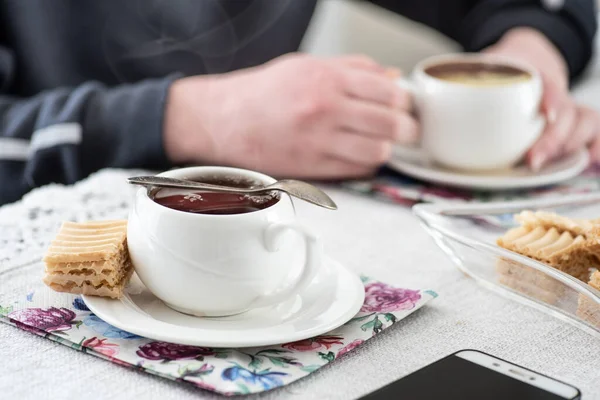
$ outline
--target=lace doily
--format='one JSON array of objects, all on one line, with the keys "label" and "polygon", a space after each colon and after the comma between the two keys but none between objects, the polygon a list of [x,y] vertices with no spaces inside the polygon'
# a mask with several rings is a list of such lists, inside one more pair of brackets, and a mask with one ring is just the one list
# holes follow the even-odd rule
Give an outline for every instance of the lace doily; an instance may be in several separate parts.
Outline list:
[{"label": "lace doily", "polygon": [[53,184],[36,189],[25,195],[21,201],[1,207],[0,212],[0,271],[35,262],[42,258],[50,242],[56,234],[63,220],[78,221],[126,218],[132,201],[135,188],[127,183],[126,178],[131,176],[145,174],[139,171],[106,169],[96,173],[72,186]]}]

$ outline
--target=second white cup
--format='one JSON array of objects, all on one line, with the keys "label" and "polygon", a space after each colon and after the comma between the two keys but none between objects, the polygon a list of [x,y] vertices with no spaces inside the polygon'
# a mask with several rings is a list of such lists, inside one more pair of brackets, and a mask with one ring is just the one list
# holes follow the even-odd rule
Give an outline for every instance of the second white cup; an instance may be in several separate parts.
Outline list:
[{"label": "second white cup", "polygon": [[[538,72],[529,66],[509,59],[489,55],[473,54],[451,54],[429,58],[418,64],[409,80],[399,80],[398,85],[412,92],[422,134],[422,146],[432,161],[453,169],[464,170],[491,170],[508,168],[520,161],[540,136],[545,125],[545,119],[540,113],[540,105],[542,93],[542,84]],[[526,72],[530,77],[520,81],[489,85],[474,85],[440,79],[427,73],[430,67],[458,63],[479,63],[509,66]]]}]

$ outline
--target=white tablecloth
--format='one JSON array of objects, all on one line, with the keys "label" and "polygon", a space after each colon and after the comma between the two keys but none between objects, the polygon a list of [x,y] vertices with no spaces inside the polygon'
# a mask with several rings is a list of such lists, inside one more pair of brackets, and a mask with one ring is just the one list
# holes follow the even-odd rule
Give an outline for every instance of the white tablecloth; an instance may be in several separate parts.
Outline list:
[{"label": "white tablecloth", "polygon": [[[430,288],[438,292],[440,297],[396,326],[368,342],[353,354],[292,385],[257,397],[268,399],[298,399],[303,398],[344,399],[354,398],[373,390],[456,350],[467,348],[480,349],[573,384],[580,388],[587,399],[600,397],[600,353],[598,340],[572,326],[540,312],[505,299],[482,288],[458,271],[421,228],[407,208],[379,202],[334,189],[331,193],[340,206],[339,212],[330,212],[301,204],[299,210],[300,216],[322,234],[325,240],[327,253],[351,269],[403,287]],[[0,323],[0,399],[123,399],[140,398],[157,399],[212,398],[211,394],[147,374],[129,370]],[[66,188],[31,195],[26,202],[11,206],[10,213],[0,211],[0,233],[15,229],[12,216],[27,215],[32,206],[41,202],[49,207],[76,208],[82,204],[64,205],[72,192],[74,199],[85,199],[80,189]],[[94,187],[96,199],[107,199],[93,204],[96,216],[105,203],[109,217],[114,207],[110,193],[123,182],[127,172],[106,171],[79,185]],[[52,239],[47,233],[33,237],[23,258],[41,256],[44,242]],[[0,269],[11,269],[11,262],[3,262]],[[11,283],[0,281],[4,288]]]}]

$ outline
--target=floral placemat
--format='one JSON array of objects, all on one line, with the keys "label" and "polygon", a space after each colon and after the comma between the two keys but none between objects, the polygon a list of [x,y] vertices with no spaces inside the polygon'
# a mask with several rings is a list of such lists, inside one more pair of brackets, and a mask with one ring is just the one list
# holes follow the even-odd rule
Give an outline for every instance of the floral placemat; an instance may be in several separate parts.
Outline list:
[{"label": "floral placemat", "polygon": [[[471,191],[440,187],[416,180],[386,168],[382,169],[376,178],[371,180],[346,182],[340,184],[345,188],[360,194],[406,206],[411,206],[417,203],[426,202],[483,202],[521,200],[525,199],[551,197],[570,194],[579,194],[600,191],[600,166],[592,166],[577,177],[556,185],[526,190],[498,192]],[[486,222],[503,227],[515,225],[511,215],[499,215],[492,218],[486,218]]]},{"label": "floral placemat", "polygon": [[365,301],[359,313],[345,325],[324,335],[296,342],[258,348],[236,349],[221,349],[181,345],[148,339],[121,330],[106,323],[91,312],[80,297],[56,293],[41,285],[9,304],[0,304],[0,320],[75,349],[107,360],[123,366],[136,369],[169,379],[194,385],[199,388],[230,396],[263,392],[291,383],[336,360],[415,311],[438,295],[431,290],[414,290],[395,287],[363,277],[365,288]]}]

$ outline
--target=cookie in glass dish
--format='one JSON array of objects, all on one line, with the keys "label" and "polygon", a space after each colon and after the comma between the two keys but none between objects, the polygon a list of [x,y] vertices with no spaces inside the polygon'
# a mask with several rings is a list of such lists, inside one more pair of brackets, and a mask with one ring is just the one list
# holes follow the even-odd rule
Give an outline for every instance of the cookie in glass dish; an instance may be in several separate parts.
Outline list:
[{"label": "cookie in glass dish", "polygon": [[592,272],[600,267],[600,225],[596,221],[572,219],[548,212],[539,212],[525,211],[515,216],[515,220],[522,225],[510,230],[497,240],[497,244],[502,247],[533,259],[540,261],[587,283]]}]

